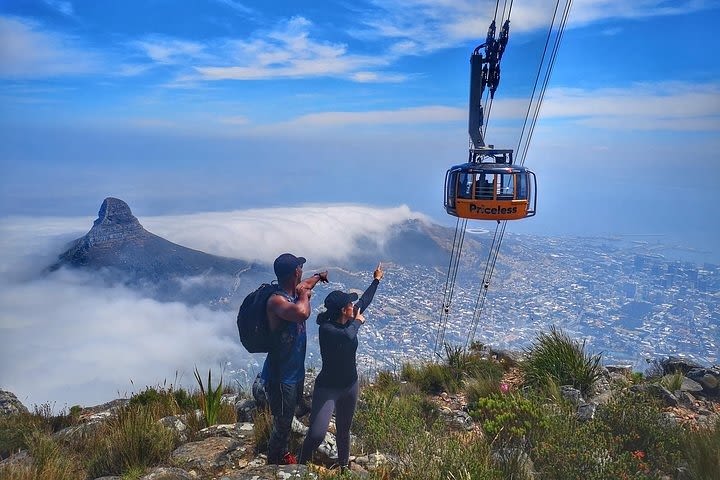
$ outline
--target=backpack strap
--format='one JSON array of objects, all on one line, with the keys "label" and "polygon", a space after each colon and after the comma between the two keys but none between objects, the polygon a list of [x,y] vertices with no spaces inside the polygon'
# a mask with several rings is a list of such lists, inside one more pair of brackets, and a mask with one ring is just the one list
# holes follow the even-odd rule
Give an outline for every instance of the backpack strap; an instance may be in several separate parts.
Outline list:
[{"label": "backpack strap", "polygon": [[296,300],[296,297],[294,297],[289,294],[285,291],[279,288],[277,290],[270,295],[278,295],[282,296],[287,300],[292,303]]}]

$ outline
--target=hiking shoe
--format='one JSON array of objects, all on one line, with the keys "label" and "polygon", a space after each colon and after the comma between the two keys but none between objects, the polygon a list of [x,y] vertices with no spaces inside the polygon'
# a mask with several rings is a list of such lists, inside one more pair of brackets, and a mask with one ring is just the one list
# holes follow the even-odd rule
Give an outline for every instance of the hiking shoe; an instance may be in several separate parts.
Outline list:
[{"label": "hiking shoe", "polygon": [[296,456],[289,452],[286,452],[279,463],[281,465],[293,465],[298,463]]}]

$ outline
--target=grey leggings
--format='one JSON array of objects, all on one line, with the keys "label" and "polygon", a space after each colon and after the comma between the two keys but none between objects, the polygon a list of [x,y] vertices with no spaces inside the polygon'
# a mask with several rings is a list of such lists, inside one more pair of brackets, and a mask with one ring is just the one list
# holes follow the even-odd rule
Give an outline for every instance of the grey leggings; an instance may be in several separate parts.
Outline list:
[{"label": "grey leggings", "polygon": [[338,454],[338,461],[341,466],[347,466],[349,458],[350,428],[357,402],[359,390],[358,381],[355,381],[351,386],[344,388],[333,388],[315,387],[313,395],[309,430],[303,444],[299,463],[305,463],[310,460],[313,452],[324,440],[333,411],[336,413],[336,435]]}]

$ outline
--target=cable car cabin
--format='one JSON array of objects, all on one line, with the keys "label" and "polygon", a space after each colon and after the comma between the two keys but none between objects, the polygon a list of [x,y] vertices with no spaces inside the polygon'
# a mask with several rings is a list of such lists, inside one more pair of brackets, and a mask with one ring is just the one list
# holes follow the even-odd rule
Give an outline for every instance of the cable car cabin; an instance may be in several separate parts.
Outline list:
[{"label": "cable car cabin", "polygon": [[446,172],[445,189],[445,210],[451,215],[467,219],[488,220],[517,220],[535,215],[536,195],[536,178],[533,172],[524,167],[507,163],[492,163],[471,162],[455,166]]}]

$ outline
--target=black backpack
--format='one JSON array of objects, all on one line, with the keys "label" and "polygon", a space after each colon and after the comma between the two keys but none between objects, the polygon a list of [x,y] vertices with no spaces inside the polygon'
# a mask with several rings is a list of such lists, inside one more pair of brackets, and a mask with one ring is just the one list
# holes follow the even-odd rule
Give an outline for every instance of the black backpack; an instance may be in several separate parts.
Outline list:
[{"label": "black backpack", "polygon": [[264,283],[258,289],[247,295],[240,306],[237,318],[237,324],[241,342],[248,352],[253,353],[264,353],[269,352],[271,344],[271,332],[269,327],[266,308],[268,300],[272,294],[279,290],[278,284],[270,284]]}]

